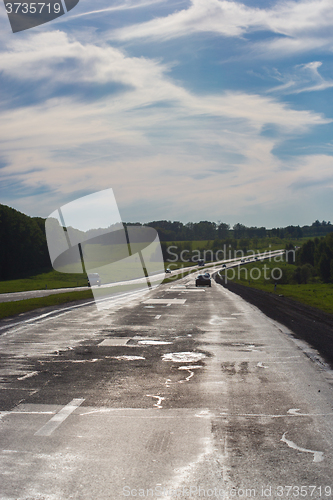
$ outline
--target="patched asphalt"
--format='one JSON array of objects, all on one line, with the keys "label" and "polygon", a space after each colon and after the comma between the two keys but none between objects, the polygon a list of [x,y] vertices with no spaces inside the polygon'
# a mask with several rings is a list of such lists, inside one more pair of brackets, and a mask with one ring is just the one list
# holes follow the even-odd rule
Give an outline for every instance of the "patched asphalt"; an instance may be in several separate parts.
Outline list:
[{"label": "patched asphalt", "polygon": [[[94,304],[82,307],[54,309],[51,316],[40,314],[2,330],[0,368],[1,499],[19,500],[120,499],[129,491],[161,487],[168,489],[192,488],[192,498],[199,499],[198,487],[206,491],[215,488],[225,492],[224,498],[239,497],[242,488],[251,490],[256,498],[288,498],[287,491],[277,489],[289,485],[315,485],[316,489],[309,498],[321,498],[319,486],[329,486],[332,468],[333,375],[330,369],[311,348],[295,343],[290,332],[229,291],[214,283],[212,288],[196,289],[191,276],[176,283],[164,285],[148,294],[116,303],[111,309],[98,312]],[[264,495],[262,488],[270,489],[272,495]]]}]

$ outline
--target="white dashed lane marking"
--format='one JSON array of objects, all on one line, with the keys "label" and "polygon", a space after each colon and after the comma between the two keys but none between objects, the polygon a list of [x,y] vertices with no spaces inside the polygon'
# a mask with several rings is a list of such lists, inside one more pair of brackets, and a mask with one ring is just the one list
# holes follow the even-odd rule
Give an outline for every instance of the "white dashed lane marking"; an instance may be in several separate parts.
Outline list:
[{"label": "white dashed lane marking", "polygon": [[266,366],[262,363],[264,362],[258,362],[257,365],[258,367],[263,368],[268,368],[268,366]]},{"label": "white dashed lane marking", "polygon": [[73,399],[70,403],[63,408],[55,415],[41,428],[35,433],[35,436],[50,436],[56,428],[57,429],[68,417],[72,413],[83,403],[84,399]]},{"label": "white dashed lane marking", "polygon": [[148,393],[147,397],[149,397],[156,398],[157,400],[157,401],[153,406],[157,408],[162,408],[162,401],[166,399],[165,398],[161,396],[157,395],[149,395]]},{"label": "white dashed lane marking", "polygon": [[102,346],[125,346],[130,339],[131,341],[131,337],[112,337],[114,338],[109,338],[104,340],[99,344],[97,345]]},{"label": "white dashed lane marking", "polygon": [[145,301],[144,303],[147,304],[175,304],[184,305],[186,301],[186,299],[174,299],[168,298],[170,299],[150,299]]}]

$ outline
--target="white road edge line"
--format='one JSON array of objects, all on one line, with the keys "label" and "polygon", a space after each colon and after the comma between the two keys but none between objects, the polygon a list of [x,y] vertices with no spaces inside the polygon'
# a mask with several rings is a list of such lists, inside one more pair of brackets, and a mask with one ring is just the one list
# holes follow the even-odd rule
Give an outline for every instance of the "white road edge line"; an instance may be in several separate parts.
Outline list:
[{"label": "white road edge line", "polygon": [[17,378],[17,380],[24,380],[28,378],[30,378],[39,374],[38,370],[33,372],[28,373],[25,375]]},{"label": "white road edge line", "polygon": [[50,436],[53,432],[56,429],[66,420],[68,416],[76,410],[84,401],[84,399],[73,399],[69,404],[64,407],[41,428],[33,435],[38,436]]}]

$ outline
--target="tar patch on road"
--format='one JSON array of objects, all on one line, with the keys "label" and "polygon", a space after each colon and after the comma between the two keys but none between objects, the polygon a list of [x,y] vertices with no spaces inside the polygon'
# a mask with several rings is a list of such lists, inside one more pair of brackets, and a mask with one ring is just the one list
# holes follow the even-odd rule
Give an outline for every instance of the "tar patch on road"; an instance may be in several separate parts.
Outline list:
[{"label": "tar patch on road", "polygon": [[[84,406],[95,406],[143,408],[152,408],[157,401],[146,395],[155,395],[163,398],[163,408],[192,407],[192,391],[188,386],[200,378],[201,370],[195,370],[195,376],[189,377],[188,371],[180,370],[181,362],[163,362],[163,355],[170,353],[187,352],[204,353],[195,337],[202,333],[200,329],[184,329],[176,334],[165,331],[149,330],[145,336],[136,334],[128,328],[103,330],[103,336],[93,342],[84,342],[75,348],[59,352],[39,359],[29,358],[29,363],[25,365],[23,359],[20,373],[35,373],[30,377],[19,376],[15,373],[2,378],[1,391],[1,411],[9,411],[20,403],[65,405],[70,400],[80,396],[85,399]],[[205,367],[204,358],[191,363],[192,367]],[[9,361],[2,357],[2,362],[7,365]],[[110,345],[105,345],[104,341],[109,339]]]}]

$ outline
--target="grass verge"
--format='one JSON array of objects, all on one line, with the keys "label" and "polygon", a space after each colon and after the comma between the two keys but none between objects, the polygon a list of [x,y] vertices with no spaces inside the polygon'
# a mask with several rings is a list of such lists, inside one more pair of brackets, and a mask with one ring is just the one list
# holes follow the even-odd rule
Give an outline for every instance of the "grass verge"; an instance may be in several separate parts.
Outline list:
[{"label": "grass verge", "polygon": [[[274,268],[281,268],[283,270],[295,269],[295,266],[289,265],[284,262],[273,262],[265,261],[241,266],[235,269],[236,275],[234,279],[230,279],[233,274],[230,269],[227,275],[229,282],[237,283],[248,287],[262,290],[266,292],[291,298],[301,303],[321,310],[327,313],[333,314],[333,284],[327,284],[316,282],[305,284],[283,284],[277,283],[275,288],[275,280],[271,277],[271,273]],[[225,270],[220,274],[225,277]],[[269,278],[265,280],[265,274]],[[275,277],[279,274],[276,272]],[[255,267],[256,271],[252,271]]]},{"label": "grass verge", "polygon": [[45,272],[27,277],[22,279],[0,281],[0,293],[8,293],[47,289],[70,288],[79,286],[87,286],[87,276],[83,274],[66,274],[51,270],[52,271]]},{"label": "grass verge", "polygon": [[93,299],[93,296],[91,290],[86,290],[86,291],[62,293],[39,298],[28,299],[19,301],[12,302],[8,302],[0,303],[0,319],[6,318],[12,316],[19,314],[28,312],[32,310],[51,306],[55,306],[80,300],[89,299]]}]

